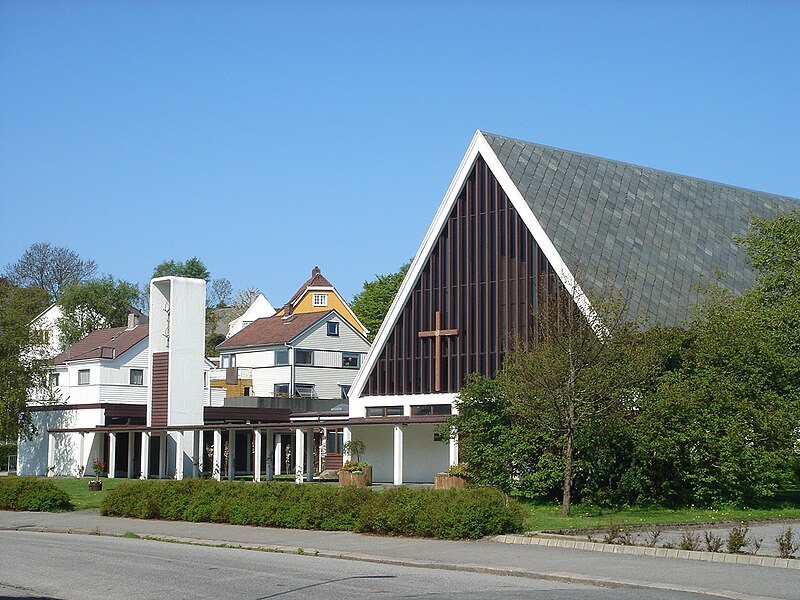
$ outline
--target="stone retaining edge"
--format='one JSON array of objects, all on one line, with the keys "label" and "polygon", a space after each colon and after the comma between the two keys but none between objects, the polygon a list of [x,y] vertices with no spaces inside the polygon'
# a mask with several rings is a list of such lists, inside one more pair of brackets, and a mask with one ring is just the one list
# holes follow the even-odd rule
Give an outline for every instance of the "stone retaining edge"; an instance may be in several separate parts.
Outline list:
[{"label": "stone retaining edge", "polygon": [[632,545],[619,545],[557,537],[551,534],[546,537],[518,535],[499,535],[490,539],[496,542],[510,544],[532,545],[610,553],[705,561],[732,564],[742,564],[800,570],[800,560],[747,554],[734,554],[652,547]]}]

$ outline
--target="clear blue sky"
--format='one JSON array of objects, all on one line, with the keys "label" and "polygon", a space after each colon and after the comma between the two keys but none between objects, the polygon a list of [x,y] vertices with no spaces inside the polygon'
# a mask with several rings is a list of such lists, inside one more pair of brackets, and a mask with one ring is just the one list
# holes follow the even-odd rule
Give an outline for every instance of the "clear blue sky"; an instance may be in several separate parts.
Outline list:
[{"label": "clear blue sky", "polygon": [[317,264],[348,300],[373,274],[392,272],[413,256],[476,129],[774,193],[800,198],[800,2],[199,2],[48,2],[3,0],[0,5],[0,268],[17,260],[31,243],[42,241],[68,247],[97,262],[102,273],[144,284],[159,261],[199,256],[215,277],[228,277],[235,288],[259,287],[276,307],[284,302]]}]

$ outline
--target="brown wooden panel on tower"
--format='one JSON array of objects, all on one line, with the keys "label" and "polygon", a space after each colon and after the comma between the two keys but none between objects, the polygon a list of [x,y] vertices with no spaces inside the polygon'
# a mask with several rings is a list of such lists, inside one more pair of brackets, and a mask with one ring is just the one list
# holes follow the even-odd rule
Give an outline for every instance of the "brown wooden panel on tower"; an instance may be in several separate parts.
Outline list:
[{"label": "brown wooden panel on tower", "polygon": [[168,423],[168,376],[169,356],[168,352],[152,353],[152,380],[151,427],[166,427]]},{"label": "brown wooden panel on tower", "polygon": [[409,296],[369,375],[363,394],[371,396],[444,392],[457,392],[470,372],[493,378],[502,365],[503,357],[511,348],[528,345],[535,340],[535,317],[540,304],[561,291],[561,284],[513,205],[482,158],[478,157]]}]

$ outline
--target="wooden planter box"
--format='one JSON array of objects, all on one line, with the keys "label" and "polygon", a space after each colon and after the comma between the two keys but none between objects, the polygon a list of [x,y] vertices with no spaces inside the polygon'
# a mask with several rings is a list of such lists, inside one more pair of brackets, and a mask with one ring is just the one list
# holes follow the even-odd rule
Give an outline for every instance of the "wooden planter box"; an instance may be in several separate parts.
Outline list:
[{"label": "wooden planter box", "polygon": [[352,471],[339,471],[339,484],[343,486],[363,487],[363,489],[372,485],[372,466],[365,466],[362,471],[350,472]]},{"label": "wooden planter box", "polygon": [[458,489],[466,487],[466,479],[455,475],[441,474],[437,474],[435,480],[435,489],[441,490],[452,489]]},{"label": "wooden planter box", "polygon": [[102,489],[102,481],[89,481],[88,483],[88,487],[89,491],[101,491]]}]

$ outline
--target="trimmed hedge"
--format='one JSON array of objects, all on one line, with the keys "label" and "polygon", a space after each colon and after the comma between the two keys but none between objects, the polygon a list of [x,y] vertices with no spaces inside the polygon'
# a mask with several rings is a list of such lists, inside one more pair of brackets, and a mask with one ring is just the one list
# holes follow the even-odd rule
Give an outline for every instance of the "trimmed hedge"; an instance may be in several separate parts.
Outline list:
[{"label": "trimmed hedge", "polygon": [[49,511],[68,510],[73,508],[68,494],[49,480],[35,477],[12,477],[0,477],[0,509],[5,510],[34,511]]},{"label": "trimmed hedge", "polygon": [[299,485],[275,482],[257,483],[188,479],[180,481],[142,481],[125,484],[107,493],[101,502],[101,514],[126,517],[225,523],[256,526],[338,531],[371,532],[385,534],[443,538],[448,539],[473,538],[519,531],[523,528],[523,508],[498,490],[486,488],[447,490],[396,488],[384,491],[326,485]]}]

